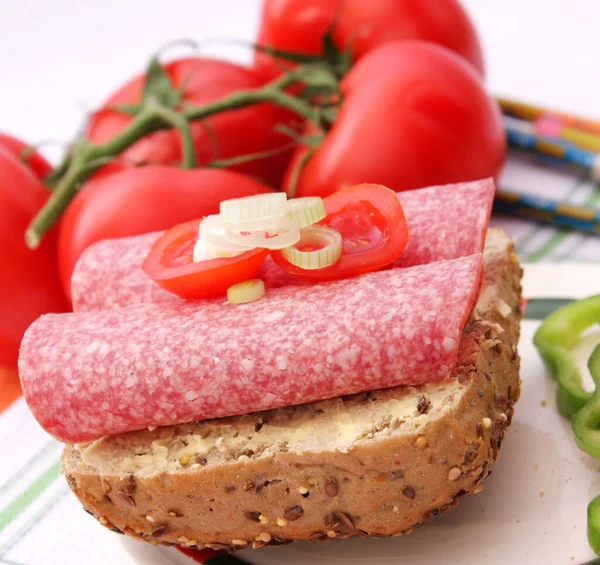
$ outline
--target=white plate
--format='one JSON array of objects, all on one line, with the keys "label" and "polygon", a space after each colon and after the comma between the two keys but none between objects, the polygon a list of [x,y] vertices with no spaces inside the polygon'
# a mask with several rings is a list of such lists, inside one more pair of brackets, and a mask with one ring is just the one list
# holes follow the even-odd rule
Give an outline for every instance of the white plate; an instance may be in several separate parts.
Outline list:
[{"label": "white plate", "polygon": [[[553,384],[546,374],[532,342],[533,334],[539,323],[527,321],[523,323],[520,350],[521,360],[522,395],[496,464],[482,493],[464,498],[453,511],[425,526],[416,528],[410,536],[377,540],[352,539],[310,543],[305,542],[257,551],[245,550],[236,554],[250,563],[264,565],[339,565],[343,563],[367,565],[396,565],[403,563],[458,565],[472,564],[499,565],[565,565],[583,562],[594,558],[586,539],[586,507],[591,498],[600,493],[600,463],[580,451],[574,443],[569,424],[556,411]],[[594,289],[582,286],[581,281],[600,281],[600,266],[577,267],[576,278],[568,266],[554,265],[549,273],[546,266],[527,266],[523,292],[527,297],[543,296],[578,297],[592,293]],[[171,548],[157,548],[120,536],[115,536],[124,554],[132,565],[191,565],[191,561]],[[545,291],[547,284],[558,280],[562,281],[550,292]]]},{"label": "white plate", "polygon": [[545,263],[525,265],[523,280],[523,295],[528,298],[544,298],[548,297],[567,298],[579,298],[600,293],[600,265],[577,263],[568,264],[566,263],[558,264]]}]

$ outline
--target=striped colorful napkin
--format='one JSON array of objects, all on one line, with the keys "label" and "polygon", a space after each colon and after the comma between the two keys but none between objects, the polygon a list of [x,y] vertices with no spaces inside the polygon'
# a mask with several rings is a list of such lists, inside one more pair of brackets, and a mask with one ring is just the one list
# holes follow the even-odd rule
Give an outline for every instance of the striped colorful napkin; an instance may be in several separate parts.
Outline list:
[{"label": "striped colorful napkin", "polygon": [[[600,235],[589,234],[509,216],[492,216],[492,226],[504,228],[515,240],[517,251],[522,262],[526,263],[545,262],[600,262]],[[594,207],[600,211],[600,188],[596,184],[569,171],[550,168],[525,157],[512,154],[497,184],[502,188],[516,193],[525,194],[533,198],[538,197],[573,205]]]}]

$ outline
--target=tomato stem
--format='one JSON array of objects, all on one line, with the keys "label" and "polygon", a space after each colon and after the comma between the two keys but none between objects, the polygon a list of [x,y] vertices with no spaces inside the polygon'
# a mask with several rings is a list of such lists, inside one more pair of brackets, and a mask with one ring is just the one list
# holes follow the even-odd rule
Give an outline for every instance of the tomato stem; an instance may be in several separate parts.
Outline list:
[{"label": "tomato stem", "polygon": [[231,158],[217,159],[210,161],[202,166],[209,168],[227,168],[279,155],[291,150],[296,146],[296,142],[292,142],[281,147],[274,149],[240,155]]},{"label": "tomato stem", "polygon": [[51,190],[52,190],[57,181],[62,178],[68,169],[70,165],[71,158],[72,154],[72,147],[69,147],[61,163],[47,174],[44,179],[44,184]]},{"label": "tomato stem", "polygon": [[289,185],[287,190],[289,198],[294,198],[296,194],[297,185],[302,171],[314,153],[316,149],[313,147],[309,147],[306,152],[299,160],[294,167],[292,171],[290,176]]},{"label": "tomato stem", "polygon": [[204,106],[187,108],[181,113],[190,121],[203,119],[220,112],[228,110],[236,109],[263,102],[269,102],[292,111],[309,121],[318,121],[320,114],[307,102],[288,94],[283,91],[286,87],[296,83],[303,82],[303,71],[290,72],[278,78],[259,89],[253,90],[242,90],[215,102]]},{"label": "tomato stem", "polygon": [[193,141],[188,120],[181,114],[175,111],[160,105],[158,104],[152,106],[157,117],[161,118],[166,122],[171,124],[179,133],[181,138],[182,156],[182,168],[194,169],[196,165],[196,159]]},{"label": "tomato stem", "polygon": [[195,151],[189,125],[191,121],[201,121],[215,114],[267,102],[289,110],[307,120],[320,125],[323,118],[321,110],[308,100],[288,94],[284,89],[295,84],[304,84],[317,89],[322,88],[325,94],[331,92],[333,76],[322,64],[305,64],[277,78],[259,89],[238,91],[215,102],[198,107],[185,105],[180,109],[171,108],[161,102],[158,98],[151,96],[145,99],[129,124],[110,140],[102,144],[96,145],[84,139],[76,142],[67,154],[64,160],[48,177],[48,185],[53,187],[52,195],[28,227],[25,237],[28,246],[33,249],[38,247],[44,235],[60,217],[80,187],[95,171],[139,140],[155,131],[173,128],[181,135],[182,167],[191,168],[196,166]]},{"label": "tomato stem", "polygon": [[92,154],[94,147],[88,142],[84,140],[77,143],[73,148],[71,159],[64,177],[58,183],[44,206],[38,213],[26,231],[25,239],[29,248],[34,249],[38,247],[43,236],[60,217],[70,201],[74,196],[80,183],[90,176],[95,169],[88,167],[88,163],[93,160]]}]

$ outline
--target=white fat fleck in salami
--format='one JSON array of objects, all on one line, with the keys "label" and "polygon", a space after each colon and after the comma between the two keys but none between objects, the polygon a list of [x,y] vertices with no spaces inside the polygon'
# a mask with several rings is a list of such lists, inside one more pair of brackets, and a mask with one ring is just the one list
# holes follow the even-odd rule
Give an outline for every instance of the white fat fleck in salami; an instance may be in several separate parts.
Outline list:
[{"label": "white fat fleck in salami", "polygon": [[[444,259],[453,259],[482,251],[495,189],[491,179],[481,181],[434,187],[406,192],[398,194],[409,225],[410,235],[408,246],[393,267],[405,267],[423,264]],[[180,299],[161,288],[142,271],[141,264],[160,233],[156,233],[128,238],[106,240],[95,244],[86,250],[76,265],[72,280],[73,307],[75,311],[87,311],[121,307],[142,303],[180,303]],[[302,285],[307,283],[285,273],[268,258],[258,276],[264,280],[267,289],[293,284]]]},{"label": "white fat fleck in salami", "polygon": [[48,432],[64,442],[81,442],[120,432],[270,409],[375,389],[437,381],[448,377],[455,363],[459,338],[478,294],[482,270],[482,255],[477,255],[405,269],[386,270],[351,279],[304,286],[286,286],[273,290],[256,302],[235,306],[222,300],[136,305],[121,309],[43,316],[30,327],[22,341],[19,368],[24,394],[35,417]]}]

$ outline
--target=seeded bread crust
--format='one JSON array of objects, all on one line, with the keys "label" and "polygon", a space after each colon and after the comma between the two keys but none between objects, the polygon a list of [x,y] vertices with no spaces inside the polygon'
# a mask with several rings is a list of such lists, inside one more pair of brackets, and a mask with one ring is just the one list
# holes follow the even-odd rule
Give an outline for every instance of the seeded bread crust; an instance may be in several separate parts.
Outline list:
[{"label": "seeded bread crust", "polygon": [[[518,342],[521,313],[521,270],[508,237],[499,230],[490,230],[486,241],[484,281],[480,297],[462,337],[457,365],[451,379],[436,388],[401,387],[284,409],[202,423],[125,434],[104,440],[95,447],[96,463],[85,459],[87,446],[65,446],[62,462],[68,483],[85,508],[107,528],[155,544],[179,544],[189,547],[224,549],[284,544],[296,540],[322,540],[352,536],[383,537],[410,533],[414,527],[452,509],[461,496],[481,491],[513,414],[513,406],[520,394]],[[349,444],[326,443],[310,450],[294,447],[293,418],[323,420],[323,429],[336,422],[340,409],[364,423],[372,411],[370,425]],[[153,439],[166,437],[180,441],[188,450],[154,473],[150,467],[127,471],[124,461],[143,460]],[[219,434],[214,448],[202,457],[189,457],[190,434],[208,438],[217,429]],[[412,402],[415,411],[405,418],[381,418],[382,402]],[[266,421],[277,429],[279,440],[257,450],[256,442]],[[430,390],[443,399],[437,407],[430,402]],[[246,441],[253,449],[243,449]]]}]

